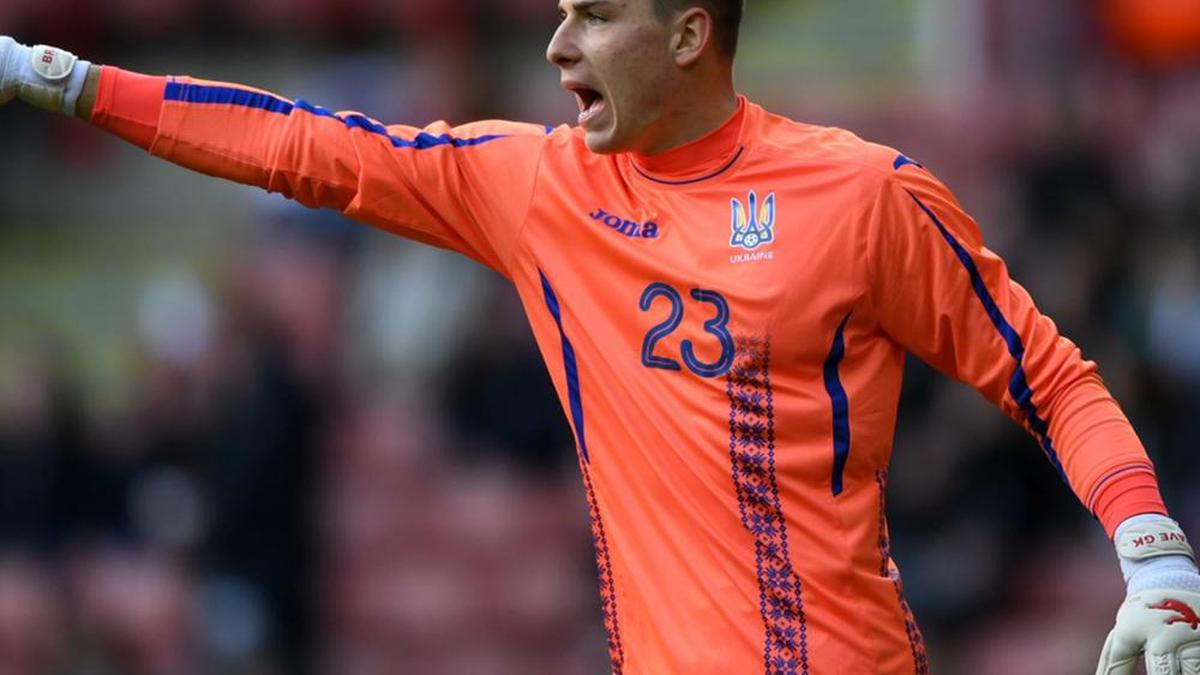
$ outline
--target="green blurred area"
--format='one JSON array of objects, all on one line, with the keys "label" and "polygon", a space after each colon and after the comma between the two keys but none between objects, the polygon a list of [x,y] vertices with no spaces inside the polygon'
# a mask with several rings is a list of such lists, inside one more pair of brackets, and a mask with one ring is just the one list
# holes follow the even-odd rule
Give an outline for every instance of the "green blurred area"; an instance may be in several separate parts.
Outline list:
[{"label": "green blurred area", "polygon": [[0,240],[0,314],[6,318],[0,325],[0,387],[13,384],[4,380],[21,372],[14,366],[35,356],[52,358],[76,378],[90,402],[104,411],[123,407],[129,394],[124,387],[130,375],[136,371],[136,304],[139,290],[147,278],[180,265],[190,267],[203,264],[208,255],[201,249],[182,250],[169,241],[154,242],[144,228],[130,228],[123,236],[117,227],[106,236],[98,235],[98,227],[80,227],[78,223],[40,225],[36,232],[6,230]]},{"label": "green blurred area", "polygon": [[748,11],[741,42],[738,69],[739,85],[785,100],[810,93],[848,103],[890,99],[911,86],[917,78],[918,52],[916,46],[920,3],[916,0],[866,0],[850,3],[831,0],[807,0],[800,2],[755,3]]}]

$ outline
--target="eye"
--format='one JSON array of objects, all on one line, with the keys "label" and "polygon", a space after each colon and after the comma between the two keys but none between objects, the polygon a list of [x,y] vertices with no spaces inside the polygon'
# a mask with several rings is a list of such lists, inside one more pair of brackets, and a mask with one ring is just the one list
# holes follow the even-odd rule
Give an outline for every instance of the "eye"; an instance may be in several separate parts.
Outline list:
[{"label": "eye", "polygon": [[586,21],[589,24],[595,25],[602,24],[607,22],[607,18],[594,13],[588,13]]}]

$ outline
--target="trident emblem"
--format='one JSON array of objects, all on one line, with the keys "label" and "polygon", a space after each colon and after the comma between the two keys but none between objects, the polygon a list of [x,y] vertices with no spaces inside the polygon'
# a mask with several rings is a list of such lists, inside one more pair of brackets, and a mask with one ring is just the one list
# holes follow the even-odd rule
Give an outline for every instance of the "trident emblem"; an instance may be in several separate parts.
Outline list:
[{"label": "trident emblem", "polygon": [[732,233],[731,246],[752,250],[763,244],[773,242],[776,207],[776,199],[773,191],[764,199],[760,207],[756,193],[750,190],[748,197],[748,210],[737,198],[731,199],[732,215],[731,227]]}]

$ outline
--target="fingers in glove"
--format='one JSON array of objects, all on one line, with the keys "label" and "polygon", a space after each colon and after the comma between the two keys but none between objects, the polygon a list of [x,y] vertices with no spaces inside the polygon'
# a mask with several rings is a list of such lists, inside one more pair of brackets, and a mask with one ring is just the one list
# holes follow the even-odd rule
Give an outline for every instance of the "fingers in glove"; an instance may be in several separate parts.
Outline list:
[{"label": "fingers in glove", "polygon": [[1141,651],[1138,646],[1129,644],[1119,638],[1115,630],[1110,632],[1102,649],[1100,660],[1095,675],[1134,675],[1136,667]]},{"label": "fingers in glove", "polygon": [[1192,642],[1173,649],[1157,649],[1152,647],[1146,651],[1146,669],[1147,675],[1200,675],[1200,644]]}]

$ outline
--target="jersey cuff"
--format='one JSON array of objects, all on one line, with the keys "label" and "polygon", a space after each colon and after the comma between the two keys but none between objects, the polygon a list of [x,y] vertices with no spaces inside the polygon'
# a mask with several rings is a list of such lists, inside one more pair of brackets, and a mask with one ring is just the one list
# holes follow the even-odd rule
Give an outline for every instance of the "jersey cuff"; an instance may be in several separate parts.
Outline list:
[{"label": "jersey cuff", "polygon": [[1167,511],[1159,491],[1157,480],[1151,468],[1147,467],[1132,467],[1128,470],[1123,470],[1106,482],[1095,495],[1093,510],[1111,540],[1119,525],[1127,519],[1140,514],[1155,514],[1168,515]]},{"label": "jersey cuff", "polygon": [[97,96],[91,119],[92,124],[148,151],[156,136],[167,83],[167,77],[145,75],[122,70],[111,66],[102,66]]}]

